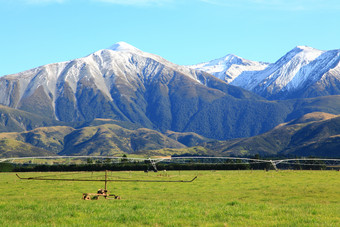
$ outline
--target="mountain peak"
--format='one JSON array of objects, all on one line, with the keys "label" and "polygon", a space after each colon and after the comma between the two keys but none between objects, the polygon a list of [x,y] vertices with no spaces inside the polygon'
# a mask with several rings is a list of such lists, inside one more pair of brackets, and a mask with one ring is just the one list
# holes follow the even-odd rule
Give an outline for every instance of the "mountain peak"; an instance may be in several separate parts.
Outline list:
[{"label": "mountain peak", "polygon": [[296,46],[294,49],[305,51],[319,51],[317,49],[307,46],[302,46],[304,45],[300,46]]},{"label": "mountain peak", "polygon": [[211,61],[190,66],[189,67],[193,69],[204,71],[211,74],[220,79],[230,83],[237,77],[245,71],[252,73],[256,71],[264,70],[268,65],[267,63],[251,61],[240,57],[233,54],[229,54],[225,56]]},{"label": "mountain peak", "polygon": [[233,54],[229,54],[227,55],[222,58],[220,58],[220,60],[224,59],[222,60],[230,62],[233,61],[238,60],[242,60],[242,58],[237,56]]},{"label": "mountain peak", "polygon": [[276,63],[278,63],[280,62],[284,64],[291,61],[293,59],[307,60],[309,62],[314,60],[321,55],[324,51],[319,50],[311,47],[305,46],[297,46],[294,48],[285,55],[279,59]]},{"label": "mountain peak", "polygon": [[121,41],[122,42],[118,42],[109,47],[108,49],[115,51],[126,52],[137,52],[141,51],[137,48],[125,42]]},{"label": "mountain peak", "polygon": [[301,49],[305,49],[312,48],[304,45],[299,45],[297,46],[296,47],[296,48]]}]

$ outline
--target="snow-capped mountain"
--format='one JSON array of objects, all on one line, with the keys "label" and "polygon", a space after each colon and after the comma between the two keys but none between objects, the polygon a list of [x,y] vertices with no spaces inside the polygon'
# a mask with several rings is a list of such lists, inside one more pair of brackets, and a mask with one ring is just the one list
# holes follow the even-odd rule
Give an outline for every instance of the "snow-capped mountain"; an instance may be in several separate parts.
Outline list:
[{"label": "snow-capped mountain", "polygon": [[[289,52],[275,63],[270,65],[264,70],[251,75],[244,74],[235,79],[232,84],[236,86],[239,86],[271,99],[280,99],[300,97],[310,97],[326,95],[340,94],[336,91],[340,81],[340,67],[339,63],[340,59],[340,50],[323,51],[304,46],[298,46]],[[331,81],[334,86],[333,88],[329,86]]]},{"label": "snow-capped mountain", "polygon": [[[104,118],[135,123],[147,128],[163,131],[170,130],[179,132],[188,131],[193,131],[208,137],[216,137],[221,138],[230,137],[243,132],[228,130],[224,128],[215,129],[215,124],[205,124],[211,112],[205,113],[215,108],[221,110],[218,106],[230,99],[236,104],[239,100],[261,100],[258,96],[239,88],[230,85],[205,72],[174,64],[156,55],[144,52],[124,42],[119,42],[108,48],[97,51],[85,57],[65,62],[50,64],[16,74],[0,77],[0,104],[39,115],[50,119],[54,119],[65,122],[75,122],[90,121],[96,118]],[[214,111],[213,123],[233,120],[235,119],[226,119],[221,111],[219,118]],[[254,132],[265,128],[259,126]],[[263,116],[263,121],[268,120]]]},{"label": "snow-capped mountain", "polygon": [[[270,103],[258,96],[241,88],[229,85],[225,82],[205,72],[174,64],[156,55],[144,52],[124,42],[120,42],[106,49],[97,51],[85,57],[65,62],[50,64],[16,74],[0,77],[0,104],[42,116],[48,119],[56,119],[63,122],[78,122],[91,121],[96,118],[102,118],[135,123],[145,128],[154,129],[164,132],[168,130],[179,132],[194,132],[209,138],[223,139],[255,135],[270,129],[283,121],[286,117],[284,113],[288,114],[286,107],[280,103]],[[270,112],[263,111],[270,108]]]},{"label": "snow-capped mountain", "polygon": [[332,95],[340,95],[340,50],[321,51],[307,46],[297,46],[273,64],[249,61],[229,55],[226,57],[190,67],[191,68],[199,69],[212,74],[221,79],[235,86],[241,87],[258,94],[266,98],[273,99],[303,98]]},{"label": "snow-capped mountain", "polygon": [[226,81],[227,83],[231,83],[235,78],[239,77],[242,73],[253,74],[259,71],[263,70],[269,65],[268,63],[252,61],[244,59],[235,55],[229,54],[224,57],[207,62],[194,65],[188,67],[190,68],[204,71],[213,75],[222,80]]},{"label": "snow-capped mountain", "polygon": [[[85,57],[65,62],[50,64],[15,74],[5,76],[0,80],[5,80],[9,83],[0,83],[0,103],[9,106],[17,108],[20,103],[19,101],[31,95],[40,87],[43,87],[55,104],[56,98],[64,91],[61,86],[66,82],[75,95],[80,81],[89,81],[93,82],[92,86],[94,86],[103,92],[107,98],[112,99],[110,94],[111,86],[118,77],[123,80],[126,84],[133,85],[139,80],[146,81],[156,79],[159,72],[166,67],[176,70],[186,75],[196,81],[198,80],[194,70],[191,70],[186,67],[176,65],[158,56],[144,52],[124,42],[119,42],[108,48],[96,52]],[[17,89],[17,94],[15,99],[6,94],[12,89]],[[7,87],[12,83],[17,82],[16,87]],[[143,70],[143,77],[137,73]],[[5,85],[8,89],[4,89]]]},{"label": "snow-capped mountain", "polygon": [[[86,57],[65,62],[50,64],[22,72],[17,74],[9,75],[0,78],[0,104],[20,109],[38,113],[43,112],[49,116],[53,116],[58,119],[66,121],[87,119],[87,114],[82,114],[77,100],[86,92],[95,93],[86,95],[94,95],[101,96],[101,99],[112,101],[115,94],[122,94],[127,101],[134,98],[136,92],[143,92],[136,89],[145,90],[145,86],[153,81],[161,80],[165,81],[170,80],[174,73],[183,74],[194,83],[201,83],[197,77],[203,73],[181,66],[176,65],[156,55],[144,52],[124,42],[119,42],[106,49],[100,50],[91,54]],[[117,110],[116,114],[120,115],[117,107],[109,107]]]},{"label": "snow-capped mountain", "polygon": [[[7,126],[5,115],[13,112],[11,108],[22,110],[17,117],[11,117],[15,123],[16,128],[34,128],[36,124],[27,122],[29,118],[43,119],[41,125],[50,125],[59,120],[58,124],[73,122],[82,122],[77,124],[83,124],[96,118],[113,119],[117,121],[134,123],[142,127],[158,130],[162,132],[169,130],[177,132],[194,132],[208,138],[221,139],[244,137],[255,135],[269,130],[293,116],[298,117],[310,111],[311,107],[314,111],[325,112],[330,111],[334,114],[339,114],[338,107],[330,108],[327,103],[336,103],[340,97],[327,98],[328,102],[315,101],[318,105],[313,107],[300,101],[291,100],[286,102],[277,101],[269,102],[265,99],[246,90],[229,84],[208,73],[172,63],[156,55],[144,52],[124,42],[120,42],[106,49],[97,51],[85,57],[65,62],[50,64],[16,74],[0,77],[0,105],[11,107],[3,110],[4,114],[0,114],[0,120]],[[275,65],[279,68],[294,58],[300,51],[296,51],[272,65],[267,66],[262,72],[273,68],[272,73],[276,71]],[[337,51],[322,59],[328,64],[332,63],[328,60],[337,55]],[[327,71],[328,78],[337,73],[338,68],[333,67],[333,71]],[[234,81],[246,74],[242,72]],[[320,53],[319,57],[314,57],[319,58],[324,54]],[[306,58],[313,62],[312,58]],[[332,64],[338,64],[335,60]]]}]

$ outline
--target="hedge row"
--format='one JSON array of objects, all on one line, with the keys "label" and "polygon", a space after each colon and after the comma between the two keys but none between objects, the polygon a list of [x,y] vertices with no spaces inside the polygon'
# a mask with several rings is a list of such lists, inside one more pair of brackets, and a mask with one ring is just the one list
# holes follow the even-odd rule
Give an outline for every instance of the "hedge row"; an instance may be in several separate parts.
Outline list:
[{"label": "hedge row", "polygon": [[[155,171],[151,164],[145,163],[126,163],[104,164],[86,164],[74,165],[76,164],[68,165],[19,165],[7,163],[0,163],[0,172],[48,172],[53,171],[57,172],[64,171],[101,171],[105,170],[116,171]],[[248,170],[252,169],[257,170],[272,170],[273,166],[269,163],[257,163],[253,164],[239,163],[238,164],[232,163],[220,163],[216,164],[198,163],[158,163],[156,166],[158,170],[202,170]],[[318,170],[327,168],[326,166],[314,165],[316,166],[310,165],[306,166],[300,165],[293,165],[285,167],[288,169],[309,169]]]}]

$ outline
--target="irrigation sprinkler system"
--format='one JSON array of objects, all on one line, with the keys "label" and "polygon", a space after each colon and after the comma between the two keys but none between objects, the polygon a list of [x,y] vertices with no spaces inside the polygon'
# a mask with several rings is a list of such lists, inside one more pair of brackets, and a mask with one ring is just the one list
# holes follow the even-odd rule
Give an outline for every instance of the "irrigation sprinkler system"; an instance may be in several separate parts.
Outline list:
[{"label": "irrigation sprinkler system", "polygon": [[218,161],[212,163],[225,163],[229,161],[229,163],[236,164],[247,164],[266,163],[271,165],[276,171],[280,170],[280,166],[284,167],[286,165],[290,165],[290,166],[294,165],[305,166],[322,166],[340,168],[340,159],[329,159],[311,158],[289,159],[276,160],[256,159],[248,158],[228,157],[172,157],[171,160],[184,160],[189,159],[198,161],[199,160],[216,160]]},{"label": "irrigation sprinkler system", "polygon": [[101,196],[105,198],[106,199],[121,199],[121,197],[117,195],[110,193],[107,189],[107,183],[110,182],[147,182],[168,183],[185,183],[192,182],[198,177],[196,176],[191,180],[144,180],[126,179],[122,180],[116,179],[108,179],[108,172],[106,169],[105,174],[105,178],[103,179],[92,179],[70,178],[53,178],[40,176],[36,177],[20,177],[17,173],[16,175],[19,179],[24,180],[32,180],[53,181],[77,181],[98,182],[104,182],[105,184],[104,189],[98,189],[97,193],[83,193],[82,199],[86,200],[98,200]]},{"label": "irrigation sprinkler system", "polygon": [[100,196],[106,199],[121,199],[121,197],[117,195],[110,193],[107,189],[107,183],[110,182],[146,182],[151,183],[149,182],[164,183],[189,183],[194,181],[197,177],[197,176],[190,180],[151,180],[129,179],[109,179],[108,176],[108,170],[106,170],[105,173],[105,178],[103,179],[93,179],[71,178],[55,178],[47,176],[29,177],[20,177],[17,173],[16,175],[19,179],[24,180],[30,180],[51,181],[73,181],[100,182],[104,182],[104,189],[98,189],[97,193],[83,193],[82,199],[87,200],[98,200]]},{"label": "irrigation sprinkler system", "polygon": [[257,164],[264,163],[270,165],[277,171],[282,168],[295,165],[304,166],[329,166],[339,168],[340,166],[340,159],[329,159],[311,158],[289,159],[274,160],[260,159],[249,158],[229,157],[205,157],[201,156],[173,157],[143,158],[133,158],[109,156],[44,156],[36,157],[28,157],[6,158],[1,158],[0,163],[14,163],[30,165],[31,164],[46,164],[50,161],[56,161],[49,165],[58,164],[66,165],[83,163],[89,164],[108,163],[106,164],[125,163],[150,163],[154,171],[157,171],[157,163],[186,163],[209,164],[234,164],[232,165]]}]

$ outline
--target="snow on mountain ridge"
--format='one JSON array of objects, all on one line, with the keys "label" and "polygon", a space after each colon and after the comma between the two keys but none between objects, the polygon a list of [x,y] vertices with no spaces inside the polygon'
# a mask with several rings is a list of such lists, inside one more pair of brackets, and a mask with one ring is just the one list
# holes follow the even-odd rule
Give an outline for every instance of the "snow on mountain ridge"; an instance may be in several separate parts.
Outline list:
[{"label": "snow on mountain ridge", "polygon": [[121,41],[122,42],[118,42],[114,44],[108,48],[106,48],[114,51],[119,51],[136,52],[140,52],[142,51],[137,48],[125,42]]},{"label": "snow on mountain ridge", "polygon": [[[297,46],[282,57],[276,62],[272,64],[262,71],[260,71],[250,76],[246,74],[244,74],[234,80],[231,84],[238,86],[257,93],[269,92],[270,93],[276,93],[284,89],[288,90],[297,87],[303,80],[303,76],[297,73],[305,66],[309,64],[324,52],[319,50],[303,46]],[[286,86],[289,84],[288,88]]]},{"label": "snow on mountain ridge", "polygon": [[[290,58],[290,56],[283,59],[283,61],[278,61],[272,65],[273,69],[274,69],[272,73],[265,75],[265,79],[256,85],[257,86],[265,88],[269,85],[273,90],[277,89],[282,89],[290,82],[294,79],[295,83],[291,83],[292,89],[299,85],[298,84],[302,82],[303,78],[299,73],[302,68],[310,63],[320,56],[324,52],[315,49],[309,48],[304,48],[302,49],[297,47],[300,51],[296,53]],[[260,72],[255,76],[263,77],[258,75],[262,73]],[[266,73],[270,71],[262,71]],[[254,90],[254,87],[249,88]],[[288,86],[287,89],[291,89]],[[290,55],[291,53],[287,54]],[[264,85],[267,84],[267,86]]]},{"label": "snow on mountain ridge", "polygon": [[299,45],[295,47],[297,49],[309,51],[316,51],[314,50],[318,51],[318,50],[312,47],[307,46],[303,45]]},{"label": "snow on mountain ridge", "polygon": [[[300,90],[304,90],[306,87],[311,86],[326,76],[334,82],[327,82],[325,78],[322,81],[323,85],[317,89],[328,89],[325,87],[335,85],[336,81],[340,81],[340,76],[338,72],[340,58],[339,56],[340,50],[323,51],[307,46],[296,46],[274,63],[270,64],[266,63],[250,61],[230,54],[224,57],[207,62],[194,65],[188,67],[208,72],[232,85],[237,86],[256,93],[264,97],[278,99],[287,97]],[[334,93],[338,88],[333,88]],[[328,90],[323,92],[327,94]]]},{"label": "snow on mountain ridge", "polygon": [[[106,49],[107,50],[113,51],[118,53],[120,52],[125,53],[129,53],[134,55],[138,55],[145,58],[149,58],[161,63],[173,69],[189,76],[194,80],[197,82],[201,83],[197,77],[195,73],[195,70],[191,69],[188,68],[188,67],[175,64],[155,54],[148,53],[141,50],[125,42],[119,42]],[[106,51],[104,50],[99,50],[102,51]],[[96,53],[99,51],[95,52]]]},{"label": "snow on mountain ridge", "polygon": [[[269,97],[282,98],[307,87],[322,79],[323,75],[336,66],[339,62],[339,50],[324,51],[305,46],[297,46],[282,57],[276,62],[264,70],[258,72],[251,76],[244,75],[235,79],[231,84],[242,87],[248,90],[252,91],[265,97]],[[284,96],[276,96],[280,94]]]},{"label": "snow on mountain ridge", "polygon": [[257,71],[262,70],[268,66],[268,63],[259,62],[247,60],[232,54],[229,54],[224,57],[207,62],[189,66],[187,67],[194,69],[204,71],[211,74],[228,83],[230,83],[237,77],[245,71],[249,72],[253,72]]}]

